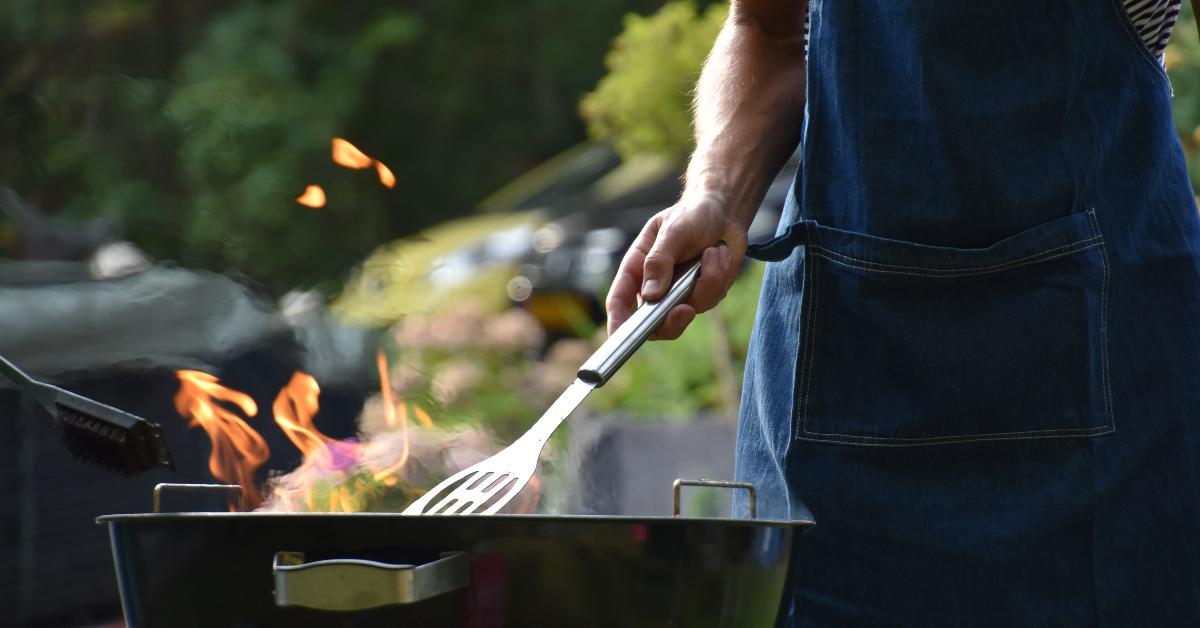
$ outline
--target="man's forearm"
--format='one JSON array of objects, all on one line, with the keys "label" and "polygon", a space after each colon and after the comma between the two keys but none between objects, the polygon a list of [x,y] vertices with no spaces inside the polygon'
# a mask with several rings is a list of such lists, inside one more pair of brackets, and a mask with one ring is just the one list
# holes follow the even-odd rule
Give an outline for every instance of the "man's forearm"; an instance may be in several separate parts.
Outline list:
[{"label": "man's forearm", "polygon": [[697,144],[688,167],[684,195],[716,195],[722,198],[726,207],[744,224],[749,224],[771,179],[794,149],[801,129],[805,84],[804,24],[807,2],[763,0],[733,2],[730,16],[719,36],[701,74],[696,97],[694,122]]}]

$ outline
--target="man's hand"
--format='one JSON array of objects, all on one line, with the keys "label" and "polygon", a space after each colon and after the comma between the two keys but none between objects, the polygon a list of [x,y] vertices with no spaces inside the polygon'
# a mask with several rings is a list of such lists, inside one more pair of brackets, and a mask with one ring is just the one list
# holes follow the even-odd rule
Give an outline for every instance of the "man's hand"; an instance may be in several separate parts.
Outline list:
[{"label": "man's hand", "polygon": [[675,266],[701,257],[701,275],[687,302],[673,308],[654,336],[659,339],[673,339],[678,337],[698,313],[711,309],[724,297],[740,268],[747,247],[746,226],[728,215],[725,201],[719,194],[707,193],[690,199],[686,197],[675,205],[661,212],[648,221],[623,258],[607,298],[608,330],[610,334],[628,318],[640,292],[643,299],[654,300],[663,296],[673,282]]}]

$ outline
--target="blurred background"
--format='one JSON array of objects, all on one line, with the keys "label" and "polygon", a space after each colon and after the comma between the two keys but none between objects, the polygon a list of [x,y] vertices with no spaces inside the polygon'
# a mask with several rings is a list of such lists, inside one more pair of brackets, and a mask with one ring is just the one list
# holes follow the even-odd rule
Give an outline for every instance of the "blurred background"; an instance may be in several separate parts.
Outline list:
[{"label": "blurred background", "polygon": [[[575,370],[603,337],[602,300],[620,257],[645,220],[675,200],[690,140],[688,107],[697,72],[728,10],[724,3],[646,0],[360,3],[247,0],[7,0],[0,10],[0,352],[32,375],[163,424],[179,469],[125,478],[82,464],[65,453],[46,417],[24,406],[15,390],[0,385],[0,452],[7,469],[0,479],[0,602],[15,625],[82,626],[111,623],[121,614],[101,514],[149,511],[152,485],[161,481],[242,483],[246,497],[234,502],[181,498],[169,508],[298,511],[395,511],[448,473],[480,460],[521,434],[574,377]],[[577,514],[667,514],[674,477],[729,478],[743,363],[763,267],[750,262],[723,305],[693,323],[680,342],[649,344],[582,408],[548,446],[541,471],[514,511]],[[1200,147],[1200,42],[1187,8],[1164,58],[1175,89],[1176,127],[1190,159]],[[750,234],[753,241],[772,235],[796,164],[793,159],[774,182]],[[689,515],[724,515],[726,496],[698,491],[685,505]]]}]

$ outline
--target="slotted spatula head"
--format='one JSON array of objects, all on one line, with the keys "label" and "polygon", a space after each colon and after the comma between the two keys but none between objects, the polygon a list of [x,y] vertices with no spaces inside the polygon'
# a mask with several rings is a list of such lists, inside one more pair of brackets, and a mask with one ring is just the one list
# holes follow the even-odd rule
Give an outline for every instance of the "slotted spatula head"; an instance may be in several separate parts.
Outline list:
[{"label": "slotted spatula head", "polygon": [[495,514],[521,491],[535,472],[540,453],[546,442],[558,426],[594,388],[594,384],[577,379],[551,406],[535,424],[513,444],[496,454],[447,478],[405,509],[402,514],[433,514],[442,515],[465,514]]},{"label": "slotted spatula head", "polygon": [[698,262],[679,274],[679,278],[661,299],[641,305],[579,369],[577,378],[534,425],[516,442],[493,456],[450,476],[407,507],[402,514],[417,515],[439,515],[494,514],[511,501],[526,485],[534,473],[542,448],[555,430],[593,389],[604,384],[620,367],[655,331],[672,308],[687,298],[700,274],[700,266]]},{"label": "slotted spatula head", "polygon": [[534,473],[541,449],[541,445],[519,441],[493,456],[450,476],[405,509],[404,514],[452,515],[459,514],[493,514],[500,510],[522,490]]}]

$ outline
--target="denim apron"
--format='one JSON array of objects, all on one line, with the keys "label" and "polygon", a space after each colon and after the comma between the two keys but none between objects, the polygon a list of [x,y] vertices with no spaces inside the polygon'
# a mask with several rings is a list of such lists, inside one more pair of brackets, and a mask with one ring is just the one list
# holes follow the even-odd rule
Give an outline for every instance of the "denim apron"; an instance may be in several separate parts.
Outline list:
[{"label": "denim apron", "polygon": [[748,358],[739,430],[736,475],[758,486],[760,516],[816,519],[817,526],[796,546],[788,626],[1200,626],[1200,222],[1173,123],[1168,79],[1132,29],[1119,0],[1058,0],[1051,2],[896,0],[813,0],[802,164],[777,238],[752,252],[769,263]]}]

